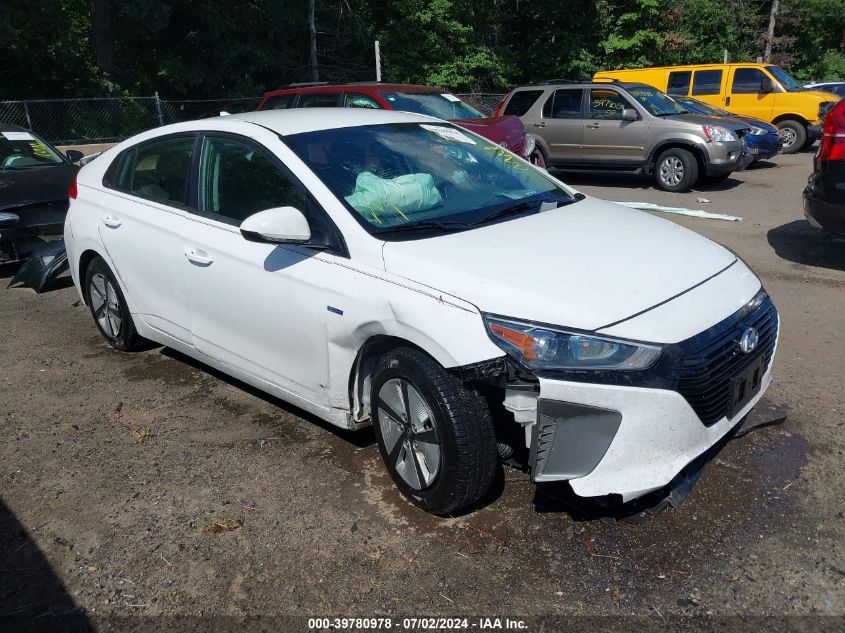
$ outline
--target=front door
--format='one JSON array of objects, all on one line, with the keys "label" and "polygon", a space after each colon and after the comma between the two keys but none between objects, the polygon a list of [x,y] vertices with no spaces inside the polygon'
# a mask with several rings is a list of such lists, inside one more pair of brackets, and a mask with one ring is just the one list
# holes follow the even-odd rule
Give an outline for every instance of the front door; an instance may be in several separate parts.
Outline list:
[{"label": "front door", "polygon": [[135,147],[123,156],[113,184],[96,198],[101,214],[99,228],[101,238],[117,275],[139,316],[147,325],[188,345],[191,340],[185,264],[181,235],[185,226],[189,192],[189,174],[196,134],[182,134],[155,140]]},{"label": "front door", "polygon": [[587,117],[583,122],[584,131],[582,156],[584,163],[600,165],[605,163],[619,166],[628,163],[633,168],[639,166],[645,161],[648,132],[648,123],[643,120],[627,121],[623,120],[622,115],[624,109],[636,109],[622,94],[611,88],[594,88],[590,90]]},{"label": "front door", "polygon": [[237,229],[243,219],[259,211],[290,205],[308,214],[309,198],[269,151],[251,139],[220,133],[210,133],[203,138],[198,177],[198,211],[190,220],[185,235],[185,248],[191,252],[191,284],[192,330],[195,347],[210,357],[224,362],[319,405],[328,406],[329,371],[326,314],[331,285],[333,255],[302,246],[248,242]]},{"label": "front door", "polygon": [[726,105],[731,112],[768,121],[772,119],[773,108],[776,97],[774,92],[762,92],[762,86],[765,80],[771,78],[758,68],[740,68],[733,68],[732,76],[730,80],[730,90],[729,99]]}]

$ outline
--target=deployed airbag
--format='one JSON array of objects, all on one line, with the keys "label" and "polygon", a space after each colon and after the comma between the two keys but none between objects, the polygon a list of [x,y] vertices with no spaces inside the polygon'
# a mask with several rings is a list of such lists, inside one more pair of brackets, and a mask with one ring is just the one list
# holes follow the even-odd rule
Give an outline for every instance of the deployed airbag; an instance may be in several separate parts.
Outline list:
[{"label": "deployed airbag", "polygon": [[409,174],[390,179],[381,178],[370,172],[362,172],[357,175],[354,193],[344,198],[359,213],[373,219],[378,223],[391,225],[410,220],[408,215],[429,209],[439,204],[442,200],[441,194],[435,185],[432,175],[424,173]]}]

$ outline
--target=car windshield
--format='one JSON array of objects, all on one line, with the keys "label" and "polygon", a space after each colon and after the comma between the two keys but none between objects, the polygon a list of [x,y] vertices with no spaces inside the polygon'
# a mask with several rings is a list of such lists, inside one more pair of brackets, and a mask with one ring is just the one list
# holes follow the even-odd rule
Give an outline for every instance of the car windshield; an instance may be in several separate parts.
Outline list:
[{"label": "car windshield", "polygon": [[628,93],[632,96],[651,114],[655,116],[669,116],[687,113],[688,111],[662,92],[650,86],[642,85],[627,87]]},{"label": "car windshield", "polygon": [[368,232],[390,239],[409,239],[413,236],[465,229],[509,216],[546,211],[583,198],[571,194],[542,172],[486,139],[443,122],[386,124],[332,129],[285,136],[284,140],[351,212]]},{"label": "car windshield", "polygon": [[674,100],[681,105],[695,112],[701,113],[706,115],[720,117],[731,117],[735,116],[734,114],[713,106],[704,102],[689,98],[679,97]]},{"label": "car windshield", "polygon": [[787,72],[778,66],[771,65],[765,67],[780,83],[786,91],[791,92],[805,91],[805,88]]},{"label": "car windshield", "polygon": [[448,120],[485,118],[483,114],[471,106],[462,101],[454,95],[446,93],[416,93],[390,92],[382,95],[394,109],[404,111],[431,116]]},{"label": "car windshield", "polygon": [[0,170],[8,170],[60,164],[64,162],[60,155],[46,143],[28,131],[6,131],[0,133]]}]

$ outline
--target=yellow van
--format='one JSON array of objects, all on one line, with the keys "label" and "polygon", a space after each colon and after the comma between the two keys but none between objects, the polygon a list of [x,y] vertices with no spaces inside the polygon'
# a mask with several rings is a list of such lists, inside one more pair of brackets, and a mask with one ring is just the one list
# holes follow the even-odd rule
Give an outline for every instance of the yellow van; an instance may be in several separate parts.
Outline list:
[{"label": "yellow van", "polygon": [[802,85],[779,66],[768,64],[746,63],[729,64],[712,64],[601,71],[594,74],[594,81],[617,81],[649,84],[671,95],[690,96],[742,116],[752,117],[773,123],[779,128],[783,143],[783,153],[794,153],[821,137],[821,124],[825,114],[841,97],[825,91],[804,89]]}]

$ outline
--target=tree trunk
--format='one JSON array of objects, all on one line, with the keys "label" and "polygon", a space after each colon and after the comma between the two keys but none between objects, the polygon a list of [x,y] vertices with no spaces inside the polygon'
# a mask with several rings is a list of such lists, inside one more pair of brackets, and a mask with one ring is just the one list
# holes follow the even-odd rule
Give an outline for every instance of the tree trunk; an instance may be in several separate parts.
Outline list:
[{"label": "tree trunk", "polygon": [[771,63],[771,58],[773,41],[776,22],[776,16],[779,6],[779,0],[773,0],[772,2],[768,28],[766,37],[764,54],[763,58],[765,63]]},{"label": "tree trunk", "polygon": [[311,72],[311,79],[314,83],[319,81],[319,72],[317,54],[317,37],[315,17],[315,8],[316,0],[309,0],[309,17],[310,55],[309,64]]},{"label": "tree trunk", "polygon": [[111,22],[111,0],[90,0],[89,4],[91,16],[91,22],[94,58],[95,63],[103,76],[110,78],[114,70],[114,46]]}]

